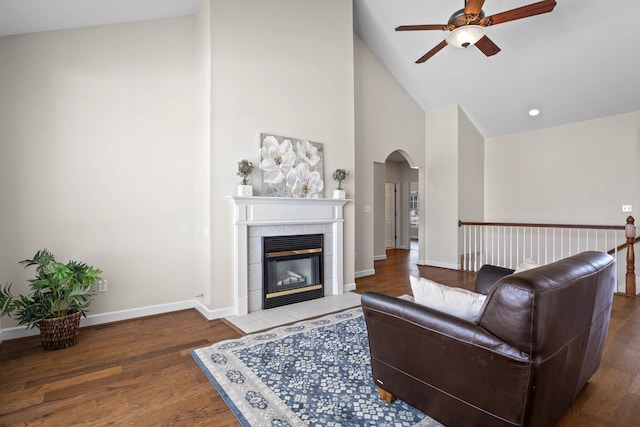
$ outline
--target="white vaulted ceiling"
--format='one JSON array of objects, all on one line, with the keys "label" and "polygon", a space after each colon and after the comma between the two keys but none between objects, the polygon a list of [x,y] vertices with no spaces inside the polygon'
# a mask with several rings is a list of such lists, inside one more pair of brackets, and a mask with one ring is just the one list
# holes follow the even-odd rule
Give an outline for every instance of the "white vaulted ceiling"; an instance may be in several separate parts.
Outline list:
[{"label": "white vaulted ceiling", "polygon": [[100,25],[151,20],[192,15],[201,0],[0,0],[0,36]]},{"label": "white vaulted ceiling", "polygon": [[[640,35],[635,19],[640,13],[640,2],[633,0],[619,0],[612,2],[589,0],[558,0],[553,12],[506,23],[487,28],[486,33],[502,50],[496,56],[486,57],[476,48],[458,49],[447,46],[424,64],[415,64],[416,60],[446,37],[449,32],[437,31],[394,32],[397,25],[446,23],[453,12],[464,7],[464,0],[355,0],[355,28],[370,48],[426,112],[458,103],[485,137],[489,137],[640,110]],[[537,0],[486,0],[483,7],[487,16],[533,3]],[[534,107],[541,110],[541,114],[533,119],[527,112]]]},{"label": "white vaulted ceiling", "polygon": [[[640,110],[640,35],[635,20],[640,14],[640,2],[633,0],[600,1],[590,0],[559,0],[553,12],[489,27],[486,34],[502,49],[496,56],[485,57],[477,48],[457,49],[447,46],[424,64],[414,64],[416,60],[446,37],[448,32],[434,31],[394,32],[397,25],[446,23],[453,12],[464,7],[464,0],[354,0],[354,29],[425,112],[458,103],[484,136],[489,137]],[[13,34],[125,22],[141,21],[193,14],[200,0],[0,0],[0,36]],[[529,4],[536,0],[486,0],[482,10],[489,15]],[[542,113],[533,119],[526,113],[535,106]]]}]

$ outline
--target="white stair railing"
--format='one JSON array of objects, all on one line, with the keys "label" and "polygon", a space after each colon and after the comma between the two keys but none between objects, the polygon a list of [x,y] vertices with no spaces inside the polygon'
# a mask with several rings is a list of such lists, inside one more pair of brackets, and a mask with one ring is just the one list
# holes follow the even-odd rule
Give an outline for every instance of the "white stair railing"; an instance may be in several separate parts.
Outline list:
[{"label": "white stair railing", "polygon": [[[624,243],[630,241],[627,236],[630,232],[629,221],[633,224],[633,218],[629,217],[627,226],[555,224],[507,223],[495,222],[459,222],[461,233],[461,270],[478,271],[483,264],[490,264],[513,269],[526,259],[531,259],[541,265],[547,264],[578,253],[591,250],[610,253],[615,259],[618,282],[617,292],[627,294],[632,291],[635,296],[635,280],[633,290],[629,290],[629,284],[625,282],[625,270],[627,274],[626,282],[629,282],[629,266],[624,270],[629,261],[624,255],[633,254],[633,242],[629,250]],[[634,232],[636,226],[632,225]]]}]

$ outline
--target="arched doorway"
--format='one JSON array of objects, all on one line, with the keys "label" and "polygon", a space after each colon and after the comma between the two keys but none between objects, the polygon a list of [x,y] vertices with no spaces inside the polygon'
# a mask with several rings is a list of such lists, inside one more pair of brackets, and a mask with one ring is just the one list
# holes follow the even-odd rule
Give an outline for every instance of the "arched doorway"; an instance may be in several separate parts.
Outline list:
[{"label": "arched doorway", "polygon": [[374,163],[374,260],[386,259],[386,249],[402,249],[418,251],[419,243],[419,228],[420,224],[418,192],[419,188],[419,169],[412,166],[413,161],[406,153],[400,150],[396,150],[388,155],[384,163]]}]

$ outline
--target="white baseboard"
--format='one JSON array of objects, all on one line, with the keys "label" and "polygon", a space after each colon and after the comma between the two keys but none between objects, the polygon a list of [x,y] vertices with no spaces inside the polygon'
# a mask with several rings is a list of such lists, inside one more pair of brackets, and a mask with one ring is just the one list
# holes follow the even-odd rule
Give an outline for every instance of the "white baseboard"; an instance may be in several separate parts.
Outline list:
[{"label": "white baseboard", "polygon": [[460,264],[442,263],[444,262],[425,260],[419,260],[417,263],[418,265],[429,266],[444,268],[458,270],[460,269]]},{"label": "white baseboard", "polygon": [[[211,310],[206,307],[197,300],[188,300],[179,302],[156,305],[132,309],[111,312],[91,315],[81,319],[80,327],[90,326],[143,317],[194,308],[208,320],[212,320],[229,316],[234,314],[232,307],[225,308],[221,309]],[[24,326],[17,326],[0,330],[0,341],[25,337],[39,334],[39,328],[28,329]]]},{"label": "white baseboard", "polygon": [[119,321],[148,316],[186,309],[194,308],[195,300],[191,300],[172,303],[156,305],[112,312],[97,314],[93,315],[89,315],[81,320],[81,327],[85,326],[89,326]]},{"label": "white baseboard", "polygon": [[368,276],[375,275],[375,269],[370,269],[368,270],[358,271],[354,273],[355,278],[363,277]]},{"label": "white baseboard", "polygon": [[350,283],[352,284],[347,284],[343,285],[343,292],[348,292],[357,290],[356,289],[356,284],[354,283]]},{"label": "white baseboard", "polygon": [[374,255],[373,260],[376,261],[386,260],[387,258],[386,254],[382,255]]},{"label": "white baseboard", "polygon": [[0,342],[7,340],[31,336],[39,334],[39,329],[35,328],[27,329],[26,326],[17,326],[3,329],[1,334],[1,338]]},{"label": "white baseboard", "polygon": [[212,320],[226,317],[231,316],[235,314],[233,307],[228,307],[220,309],[211,310],[204,305],[198,301],[195,301],[195,309],[204,317],[208,320]]}]

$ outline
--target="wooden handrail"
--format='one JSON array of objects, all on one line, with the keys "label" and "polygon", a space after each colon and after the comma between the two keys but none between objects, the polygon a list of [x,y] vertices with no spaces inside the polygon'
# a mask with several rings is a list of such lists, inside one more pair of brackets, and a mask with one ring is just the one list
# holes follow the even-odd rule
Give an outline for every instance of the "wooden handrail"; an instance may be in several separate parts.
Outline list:
[{"label": "wooden handrail", "polygon": [[548,224],[526,223],[489,222],[468,222],[459,220],[459,227],[465,225],[488,226],[522,227],[539,228],[550,228],[585,229],[593,229],[616,230],[625,230],[625,226],[609,225],[588,225],[566,224]]}]

